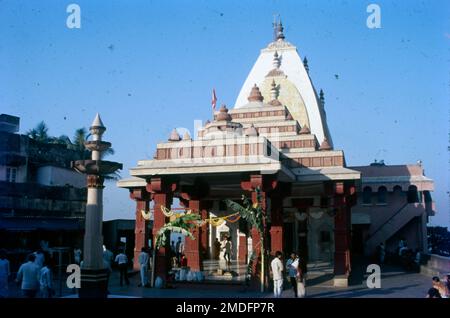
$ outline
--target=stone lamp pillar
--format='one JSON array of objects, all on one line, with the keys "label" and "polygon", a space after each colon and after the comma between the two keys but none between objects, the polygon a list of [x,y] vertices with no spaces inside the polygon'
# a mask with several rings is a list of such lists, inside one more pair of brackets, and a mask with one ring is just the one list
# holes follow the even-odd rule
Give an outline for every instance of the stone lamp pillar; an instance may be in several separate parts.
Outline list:
[{"label": "stone lamp pillar", "polygon": [[104,176],[112,173],[122,168],[122,164],[103,160],[101,154],[111,147],[111,143],[102,141],[102,136],[106,129],[101,120],[99,114],[97,114],[90,128],[90,132],[92,136],[92,140],[85,142],[85,148],[92,152],[91,160],[78,160],[71,163],[72,167],[77,171],[87,175],[87,186],[88,190],[87,197],[83,259],[83,265],[81,269],[81,287],[78,294],[80,298],[107,298],[108,276],[108,269],[104,267],[103,258],[103,238],[102,233],[103,211],[103,188]]}]

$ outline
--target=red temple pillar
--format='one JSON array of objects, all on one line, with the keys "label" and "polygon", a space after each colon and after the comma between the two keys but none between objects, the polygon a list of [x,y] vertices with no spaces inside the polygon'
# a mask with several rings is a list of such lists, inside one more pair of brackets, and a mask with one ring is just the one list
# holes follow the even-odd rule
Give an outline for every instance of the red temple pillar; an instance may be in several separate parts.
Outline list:
[{"label": "red temple pillar", "polygon": [[138,261],[139,254],[141,253],[142,248],[147,248],[148,246],[149,233],[148,220],[145,220],[142,214],[142,211],[149,212],[149,202],[150,198],[149,193],[144,190],[146,189],[131,189],[130,192],[130,197],[136,201],[136,208],[135,215],[136,219],[135,224],[135,245],[134,250],[133,269],[138,271],[140,267]]},{"label": "red temple pillar", "polygon": [[[204,259],[208,258],[209,254],[209,223],[205,223],[200,229],[200,241],[202,256],[201,254],[203,260]],[[208,211],[211,207],[211,201],[201,201],[200,205],[201,211],[201,216],[202,220],[205,220],[209,218],[209,211]]]},{"label": "red temple pillar", "polygon": [[[197,272],[202,270],[202,259],[200,249],[201,243],[200,228],[195,226],[191,232],[194,238],[194,239],[187,237],[185,239],[185,251],[184,253],[187,259],[188,266],[192,272]],[[190,199],[188,205],[188,206],[192,213],[199,214],[200,212],[200,200],[196,199]]]},{"label": "red temple pillar", "polygon": [[[356,193],[354,185],[345,189],[343,183],[337,183],[335,187],[334,206],[336,210],[335,221],[335,230],[334,234],[335,246],[334,265],[335,285],[345,285],[349,282],[347,279],[351,270],[350,248],[351,242],[351,206],[355,204],[356,200]],[[339,276],[344,278],[341,283],[339,279]]]},{"label": "red temple pillar", "polygon": [[[152,193],[154,204],[153,240],[154,249],[156,246],[156,236],[161,227],[165,225],[167,218],[162,211],[163,207],[170,209],[174,192],[177,185],[176,183],[171,183],[161,178],[152,178],[146,188],[148,192]],[[169,260],[170,240],[167,241],[167,246],[163,246],[156,251],[155,268],[155,278],[160,277],[164,283],[167,281],[167,276],[169,265]]]},{"label": "red temple pillar", "polygon": [[[193,239],[186,237],[185,242],[185,253],[190,270],[194,272],[198,272],[203,270],[203,263],[204,253],[208,245],[208,236],[207,225],[203,225],[202,227],[194,227],[192,231]],[[184,185],[180,194],[180,202],[191,210],[191,213],[199,214],[202,219],[206,218],[208,213],[209,201],[200,200],[209,193],[209,186],[200,179],[196,179],[193,185]]]},{"label": "red temple pillar", "polygon": [[282,204],[282,197],[279,195],[275,195],[271,197],[271,226],[270,230],[271,240],[271,255],[274,256],[276,251],[284,252],[283,251],[284,244],[283,239],[283,227]]},{"label": "red temple pillar", "polygon": [[238,259],[238,262],[241,264],[247,264],[248,251],[247,242],[247,236],[245,235],[240,235],[238,239],[239,239]]}]

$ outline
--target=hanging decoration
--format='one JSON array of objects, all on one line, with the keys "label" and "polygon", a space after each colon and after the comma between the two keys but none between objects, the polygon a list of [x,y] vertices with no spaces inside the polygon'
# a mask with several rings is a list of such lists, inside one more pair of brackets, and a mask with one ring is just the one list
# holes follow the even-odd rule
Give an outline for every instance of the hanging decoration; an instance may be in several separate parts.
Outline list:
[{"label": "hanging decoration", "polygon": [[[207,219],[203,220],[195,220],[196,226],[202,226],[208,223],[213,226],[217,227],[221,225],[226,222],[233,223],[238,222],[241,217],[239,212],[228,215],[219,217],[211,217]],[[178,212],[168,209],[167,207],[161,206],[161,210],[164,216],[169,218],[169,221],[172,222],[187,215],[192,214],[192,210],[188,209],[183,212]],[[151,211],[146,212],[145,210],[141,210],[142,217],[146,220],[150,220]],[[195,221],[190,221],[193,222]]]},{"label": "hanging decoration", "polygon": [[141,214],[144,220],[148,221],[148,219],[149,221],[151,217],[151,213],[150,211],[146,212],[145,210],[141,210]]}]

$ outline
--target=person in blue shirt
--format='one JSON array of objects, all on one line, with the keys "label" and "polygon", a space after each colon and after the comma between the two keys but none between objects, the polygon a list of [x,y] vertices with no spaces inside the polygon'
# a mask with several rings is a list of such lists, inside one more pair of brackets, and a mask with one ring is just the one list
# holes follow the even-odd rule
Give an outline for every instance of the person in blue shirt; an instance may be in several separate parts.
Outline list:
[{"label": "person in blue shirt", "polygon": [[298,272],[299,263],[299,259],[295,253],[291,253],[290,257],[287,261],[286,263],[286,267],[288,272],[289,279],[293,289],[295,297],[298,298],[297,275],[298,277],[299,270]]}]

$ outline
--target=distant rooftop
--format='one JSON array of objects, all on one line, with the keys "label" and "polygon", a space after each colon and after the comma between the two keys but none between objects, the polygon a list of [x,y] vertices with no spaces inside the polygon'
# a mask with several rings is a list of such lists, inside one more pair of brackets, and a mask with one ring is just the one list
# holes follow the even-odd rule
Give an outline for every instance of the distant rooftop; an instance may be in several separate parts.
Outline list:
[{"label": "distant rooftop", "polygon": [[4,114],[0,114],[0,131],[5,132],[13,133],[17,133],[19,131],[20,123],[20,118],[15,116]]},{"label": "distant rooftop", "polygon": [[367,166],[360,166],[348,167],[351,169],[356,170],[361,172],[363,177],[378,177],[411,176],[423,176],[423,167],[419,164],[395,165],[387,165],[382,162],[378,162]]}]

